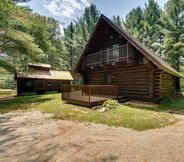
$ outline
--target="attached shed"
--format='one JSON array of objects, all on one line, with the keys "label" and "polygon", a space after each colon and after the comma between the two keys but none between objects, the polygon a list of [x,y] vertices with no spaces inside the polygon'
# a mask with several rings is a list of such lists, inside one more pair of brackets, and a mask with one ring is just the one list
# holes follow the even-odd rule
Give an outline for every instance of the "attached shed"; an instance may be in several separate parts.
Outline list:
[{"label": "attached shed", "polygon": [[179,73],[149,49],[139,42],[123,29],[118,27],[109,19],[103,15],[101,15],[93,32],[76,66],[75,70],[82,75],[83,79],[85,85],[118,85],[118,96],[126,96],[132,98],[144,100],[147,99],[151,100],[159,97],[168,96],[172,96],[176,94],[180,89],[179,81],[180,83],[180,77],[181,77]]},{"label": "attached shed", "polygon": [[42,93],[49,91],[56,91],[61,92],[62,86],[62,85],[67,84],[67,85],[70,84],[73,79],[73,78],[70,72],[66,71],[60,71],[52,70],[50,65],[48,64],[33,63],[29,63],[28,66],[28,70],[27,72],[17,71],[15,75],[15,78],[17,82],[17,94],[19,95],[23,93],[34,92],[39,94]]}]

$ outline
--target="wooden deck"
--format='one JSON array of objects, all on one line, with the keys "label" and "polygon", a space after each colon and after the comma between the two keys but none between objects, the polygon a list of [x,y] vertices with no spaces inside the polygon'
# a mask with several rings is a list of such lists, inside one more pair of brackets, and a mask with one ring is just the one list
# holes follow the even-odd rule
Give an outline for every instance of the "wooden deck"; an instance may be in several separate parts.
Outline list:
[{"label": "wooden deck", "polygon": [[86,85],[80,86],[70,85],[66,85],[68,86],[64,86],[62,92],[62,100],[65,101],[75,104],[77,104],[91,107],[92,106],[100,105],[101,104],[105,101],[109,99],[117,99],[118,95],[118,86],[114,85]]}]

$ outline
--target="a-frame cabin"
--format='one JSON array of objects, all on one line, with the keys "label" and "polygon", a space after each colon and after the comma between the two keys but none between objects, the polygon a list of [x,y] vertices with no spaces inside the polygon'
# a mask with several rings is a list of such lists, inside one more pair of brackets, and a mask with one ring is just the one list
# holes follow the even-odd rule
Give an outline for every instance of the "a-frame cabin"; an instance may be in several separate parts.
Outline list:
[{"label": "a-frame cabin", "polygon": [[132,98],[141,99],[145,100],[146,99],[152,100],[159,97],[168,96],[172,96],[178,92],[179,88],[180,74],[160,58],[155,54],[139,42],[129,34],[123,29],[118,27],[109,19],[103,15],[101,15],[93,32],[78,62],[75,70],[82,75],[83,79],[85,85],[119,85],[118,94],[120,96],[126,96]]}]

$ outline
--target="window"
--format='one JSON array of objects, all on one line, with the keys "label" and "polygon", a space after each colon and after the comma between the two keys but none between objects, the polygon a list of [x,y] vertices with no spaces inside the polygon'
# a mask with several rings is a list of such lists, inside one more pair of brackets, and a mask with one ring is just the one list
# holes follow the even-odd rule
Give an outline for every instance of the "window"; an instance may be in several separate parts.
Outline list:
[{"label": "window", "polygon": [[27,81],[27,86],[30,87],[32,86],[32,81]]},{"label": "window", "polygon": [[47,86],[50,87],[51,86],[51,82],[47,82]]}]

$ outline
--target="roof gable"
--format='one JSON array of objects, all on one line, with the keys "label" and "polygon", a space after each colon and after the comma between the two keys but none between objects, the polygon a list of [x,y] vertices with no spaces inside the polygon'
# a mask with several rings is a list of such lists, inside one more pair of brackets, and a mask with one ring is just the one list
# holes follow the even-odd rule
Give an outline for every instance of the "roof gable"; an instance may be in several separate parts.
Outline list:
[{"label": "roof gable", "polygon": [[[146,47],[141,43],[134,38],[122,28],[117,27],[112,21],[105,16],[103,15],[101,15],[93,32],[79,60],[75,69],[76,71],[78,68],[83,58],[81,57],[85,54],[91,51],[95,50],[95,48],[93,49],[90,48],[90,44],[95,44],[95,39],[98,40],[100,39],[102,41],[99,43],[103,43],[103,41],[108,32],[108,29],[102,27],[103,23],[102,22],[104,21],[120,35],[125,39],[134,47],[139,51],[149,60],[159,68],[175,76],[180,77],[182,76],[174,69],[169,65],[153,52]],[[104,38],[97,38],[101,35],[104,35]],[[103,30],[100,30],[101,27]],[[98,34],[99,33],[101,34]]]}]

